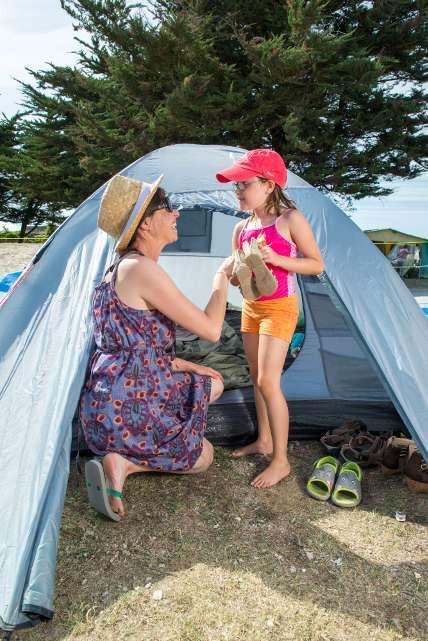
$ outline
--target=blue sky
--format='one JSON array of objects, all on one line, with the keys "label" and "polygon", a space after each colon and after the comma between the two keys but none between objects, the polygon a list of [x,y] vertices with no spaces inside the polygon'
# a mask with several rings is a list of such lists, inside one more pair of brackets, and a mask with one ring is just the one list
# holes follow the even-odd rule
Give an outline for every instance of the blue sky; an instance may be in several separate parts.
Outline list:
[{"label": "blue sky", "polygon": [[[59,0],[2,0],[0,10],[0,111],[10,116],[17,111],[20,98],[19,84],[14,78],[25,82],[31,78],[24,68],[41,69],[51,62],[61,65],[72,64],[76,59],[74,52],[79,46],[73,39],[74,33],[70,17],[61,8]],[[413,234],[428,237],[428,172],[412,181],[396,180],[392,183],[395,189],[393,194],[384,198],[367,198],[355,203],[355,211],[347,211],[358,225],[364,229],[391,227]]]}]

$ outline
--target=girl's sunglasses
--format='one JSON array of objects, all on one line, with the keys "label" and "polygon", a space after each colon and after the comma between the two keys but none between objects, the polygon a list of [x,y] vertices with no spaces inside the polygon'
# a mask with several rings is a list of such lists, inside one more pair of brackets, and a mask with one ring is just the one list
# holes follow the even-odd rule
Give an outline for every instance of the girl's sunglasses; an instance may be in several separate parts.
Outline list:
[{"label": "girl's sunglasses", "polygon": [[256,178],[255,180],[249,181],[241,181],[235,182],[233,183],[236,190],[243,191],[244,191],[252,184],[257,182],[261,182],[264,180],[261,178]]}]

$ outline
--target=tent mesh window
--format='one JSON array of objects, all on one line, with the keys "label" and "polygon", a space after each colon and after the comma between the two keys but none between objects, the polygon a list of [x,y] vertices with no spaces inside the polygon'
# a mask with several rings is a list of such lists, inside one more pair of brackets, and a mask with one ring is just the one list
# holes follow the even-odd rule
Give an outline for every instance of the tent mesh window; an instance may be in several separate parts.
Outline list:
[{"label": "tent mesh window", "polygon": [[180,211],[180,215],[177,221],[178,237],[177,241],[165,247],[164,252],[186,252],[209,253],[211,248],[212,226],[212,212],[198,207],[186,208]]}]

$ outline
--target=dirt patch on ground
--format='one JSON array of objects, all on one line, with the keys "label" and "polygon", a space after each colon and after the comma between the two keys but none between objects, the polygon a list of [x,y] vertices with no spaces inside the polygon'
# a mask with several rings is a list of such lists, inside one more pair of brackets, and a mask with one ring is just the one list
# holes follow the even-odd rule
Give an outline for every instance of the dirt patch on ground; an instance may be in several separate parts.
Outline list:
[{"label": "dirt patch on ground", "polygon": [[8,243],[0,242],[0,277],[10,272],[17,271],[21,271],[28,263],[42,246],[40,243]]},{"label": "dirt patch on ground", "polygon": [[[87,504],[84,485],[74,468],[70,478],[61,531],[56,590],[56,614],[53,622],[16,635],[16,639],[32,641],[255,641],[362,641],[369,640],[389,641],[426,639],[428,632],[426,612],[428,574],[427,567],[427,500],[419,495],[411,494],[400,478],[385,478],[377,468],[366,472],[363,483],[364,500],[358,509],[346,510],[310,499],[305,492],[305,480],[321,450],[317,443],[291,444],[292,477],[269,491],[256,491],[248,483],[266,462],[261,458],[235,461],[227,449],[217,448],[215,463],[206,474],[198,478],[157,475],[132,476],[125,487],[127,516],[117,525],[97,515]],[[396,522],[396,510],[407,513],[406,523]]]}]

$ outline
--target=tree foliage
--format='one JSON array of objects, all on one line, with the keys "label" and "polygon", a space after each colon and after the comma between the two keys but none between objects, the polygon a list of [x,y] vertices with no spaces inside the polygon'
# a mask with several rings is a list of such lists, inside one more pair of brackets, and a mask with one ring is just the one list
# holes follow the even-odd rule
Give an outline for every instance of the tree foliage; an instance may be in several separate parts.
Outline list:
[{"label": "tree foliage", "polygon": [[75,205],[120,168],[156,148],[173,143],[230,144],[249,148],[271,146],[284,156],[291,169],[314,185],[336,194],[358,198],[387,193],[378,178],[413,177],[422,171],[427,138],[423,131],[426,121],[424,82],[426,78],[426,0],[331,1],[321,0],[191,0],[187,2],[159,0],[131,5],[124,0],[61,0],[62,7],[72,16],[75,26],[88,34],[79,40],[79,61],[75,68],[51,65],[47,71],[33,71],[34,82],[23,85],[28,116],[23,124],[26,149],[32,160],[25,173],[39,196],[53,208]]},{"label": "tree foliage", "polygon": [[37,226],[46,222],[52,225],[58,224],[64,218],[59,209],[47,203],[43,184],[39,185],[31,181],[31,176],[34,171],[35,161],[28,152],[28,146],[26,137],[28,128],[19,113],[9,119],[5,117],[0,120],[0,220],[4,222],[18,224],[20,225],[19,236],[23,237],[31,233]]}]

